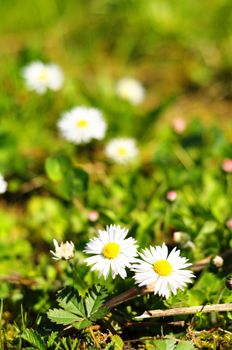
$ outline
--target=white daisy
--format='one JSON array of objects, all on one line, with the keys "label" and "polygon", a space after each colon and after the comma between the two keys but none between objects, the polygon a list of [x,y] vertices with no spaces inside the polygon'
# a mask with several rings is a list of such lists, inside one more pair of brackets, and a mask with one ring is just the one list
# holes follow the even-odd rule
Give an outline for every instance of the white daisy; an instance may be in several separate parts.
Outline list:
[{"label": "white daisy", "polygon": [[74,246],[73,242],[70,242],[66,241],[65,243],[61,242],[60,246],[57,241],[54,238],[53,242],[55,247],[55,252],[51,250],[50,251],[53,256],[53,259],[58,260],[63,259],[68,260],[74,257]]},{"label": "white daisy", "polygon": [[124,99],[130,102],[131,104],[136,105],[142,103],[145,97],[145,90],[142,84],[137,80],[129,77],[127,77],[120,79],[116,84],[116,94],[123,99]]},{"label": "white daisy", "polygon": [[100,140],[104,138],[106,130],[106,124],[102,116],[102,112],[95,108],[81,107],[76,107],[69,111],[64,113],[58,123],[58,127],[62,136],[66,139],[76,144],[87,143],[94,139]]},{"label": "white daisy", "polygon": [[7,183],[4,179],[3,175],[1,173],[0,176],[0,194],[5,193],[7,189],[8,184]]},{"label": "white daisy", "polygon": [[55,64],[45,64],[39,61],[35,61],[25,67],[22,71],[22,75],[29,90],[35,91],[39,94],[43,94],[49,89],[54,90],[58,90],[62,87],[64,79],[63,73],[59,66]]},{"label": "white daisy", "polygon": [[189,260],[180,256],[180,251],[174,248],[168,256],[168,247],[163,243],[163,245],[154,247],[150,246],[150,249],[146,248],[140,255],[143,260],[137,259],[137,263],[132,266],[132,270],[135,271],[134,279],[140,286],[152,284],[154,283],[154,293],[167,298],[169,297],[171,293],[176,294],[179,287],[182,291],[187,283],[192,283],[191,279],[195,275],[189,270],[184,269],[192,265],[186,262]]},{"label": "white daisy", "polygon": [[99,271],[99,278],[102,274],[106,280],[110,272],[111,272],[113,279],[118,274],[124,279],[127,275],[126,271],[126,267],[130,267],[132,262],[136,262],[135,257],[137,254],[137,247],[135,239],[131,238],[132,237],[125,239],[128,232],[128,230],[115,225],[111,225],[107,226],[105,231],[99,230],[99,234],[98,237],[91,239],[89,243],[86,246],[84,252],[90,254],[94,254],[93,256],[86,259],[87,264],[92,265],[91,271],[95,270]]},{"label": "white daisy", "polygon": [[131,138],[115,138],[110,141],[107,145],[105,149],[105,152],[108,158],[112,160],[117,163],[121,163],[124,164],[129,163],[135,159],[138,154],[138,151],[135,140]]}]

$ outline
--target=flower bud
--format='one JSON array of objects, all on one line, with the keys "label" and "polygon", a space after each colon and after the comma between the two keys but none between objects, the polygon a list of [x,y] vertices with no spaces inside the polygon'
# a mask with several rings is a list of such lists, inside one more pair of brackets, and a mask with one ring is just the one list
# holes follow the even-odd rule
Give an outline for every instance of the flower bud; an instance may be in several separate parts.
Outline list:
[{"label": "flower bud", "polygon": [[88,214],[88,220],[92,222],[96,222],[99,218],[99,214],[98,211],[94,210],[91,210]]},{"label": "flower bud", "polygon": [[223,171],[227,173],[231,173],[232,171],[232,159],[225,159],[222,163],[222,165],[221,166]]},{"label": "flower bud", "polygon": [[178,134],[182,134],[185,131],[186,127],[186,122],[183,118],[179,117],[175,118],[174,118],[172,122],[172,127],[174,131]]},{"label": "flower bud", "polygon": [[72,241],[70,242],[66,241],[65,243],[61,242],[60,246],[57,241],[54,238],[53,242],[55,247],[55,251],[50,250],[51,254],[53,255],[53,259],[58,260],[63,259],[68,260],[73,258],[74,256],[74,249],[75,251],[74,245]]},{"label": "flower bud", "polygon": [[174,191],[168,191],[166,194],[166,199],[171,202],[174,202],[175,201],[177,197],[177,193]]},{"label": "flower bud", "polygon": [[216,256],[211,260],[212,264],[218,268],[222,267],[224,262],[223,258],[222,257],[217,255],[218,256]]},{"label": "flower bud", "polygon": [[228,276],[226,280],[226,287],[230,290],[232,290],[232,276]]},{"label": "flower bud", "polygon": [[232,230],[232,218],[231,218],[227,220],[226,225],[228,229]]},{"label": "flower bud", "polygon": [[189,241],[190,237],[187,233],[179,231],[177,231],[173,233],[173,241],[176,243],[186,244]]}]

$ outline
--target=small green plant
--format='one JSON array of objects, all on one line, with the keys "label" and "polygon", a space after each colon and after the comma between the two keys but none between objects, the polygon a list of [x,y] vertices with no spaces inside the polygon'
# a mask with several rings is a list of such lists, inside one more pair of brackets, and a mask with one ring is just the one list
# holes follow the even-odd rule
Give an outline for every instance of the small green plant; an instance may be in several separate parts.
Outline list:
[{"label": "small green plant", "polygon": [[78,291],[71,287],[67,287],[58,292],[58,297],[57,302],[60,307],[59,309],[55,308],[48,311],[48,317],[51,321],[64,326],[71,326],[77,329],[83,329],[91,325],[98,320],[104,317],[108,311],[106,307],[104,306],[104,302],[107,296],[107,292],[105,288],[101,286],[97,285],[89,289],[85,296],[81,297],[78,292]]}]

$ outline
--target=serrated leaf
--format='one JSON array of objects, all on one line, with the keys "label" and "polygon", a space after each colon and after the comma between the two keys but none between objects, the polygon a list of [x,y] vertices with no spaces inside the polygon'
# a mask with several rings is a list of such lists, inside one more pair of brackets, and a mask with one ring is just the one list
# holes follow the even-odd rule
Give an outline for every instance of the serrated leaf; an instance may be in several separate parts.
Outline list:
[{"label": "serrated leaf", "polygon": [[48,316],[50,320],[58,324],[67,325],[71,325],[77,329],[81,329],[85,328],[89,326],[98,319],[103,317],[107,313],[107,308],[102,306],[107,295],[105,288],[101,286],[95,286],[89,290],[84,298],[81,297],[75,289],[71,287],[67,287],[61,290],[57,299],[60,309],[53,309],[48,311]]},{"label": "serrated leaf", "polygon": [[163,340],[157,339],[159,340],[150,341],[147,343],[146,344],[146,349],[149,350],[174,350],[175,348],[176,341],[172,339],[161,339]]},{"label": "serrated leaf", "polygon": [[87,317],[91,317],[92,320],[99,318],[98,313],[100,308],[103,304],[105,300],[107,295],[106,290],[104,287],[100,286],[95,286],[86,294],[85,303],[86,307]]},{"label": "serrated leaf", "polygon": [[42,338],[39,333],[32,329],[26,329],[22,335],[22,338],[32,345],[35,349],[40,350],[46,350],[46,345],[43,339]]},{"label": "serrated leaf", "polygon": [[51,332],[47,341],[47,346],[49,347],[53,345],[56,341],[57,335],[58,337],[58,332]]},{"label": "serrated leaf", "polygon": [[80,296],[77,292],[77,291],[72,288],[68,287],[66,287],[60,291],[58,299],[57,299],[59,306],[67,311],[75,314],[80,316],[81,317],[85,317],[86,315],[84,304],[82,299]]},{"label": "serrated leaf", "polygon": [[90,326],[91,324],[92,326],[92,321],[87,319],[84,319],[78,322],[73,324],[73,328],[74,326],[75,328],[81,330],[79,329],[83,329]]},{"label": "serrated leaf", "polygon": [[75,314],[65,310],[61,309],[51,309],[53,310],[49,310],[47,314],[50,320],[58,324],[68,325],[82,320],[83,319],[79,316]]},{"label": "serrated leaf", "polygon": [[179,342],[175,348],[175,350],[196,350],[196,348],[192,342],[188,341],[183,341]]}]

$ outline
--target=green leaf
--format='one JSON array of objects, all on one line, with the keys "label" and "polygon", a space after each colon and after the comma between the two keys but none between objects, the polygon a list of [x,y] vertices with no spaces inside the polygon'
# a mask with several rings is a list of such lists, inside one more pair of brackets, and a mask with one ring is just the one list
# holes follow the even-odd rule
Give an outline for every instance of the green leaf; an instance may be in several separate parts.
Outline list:
[{"label": "green leaf", "polygon": [[83,193],[87,191],[89,177],[87,172],[80,168],[74,167],[71,161],[67,156],[61,155],[57,155],[52,157],[47,158],[45,164],[45,169],[47,174],[49,178],[53,182],[48,186],[51,188],[59,195],[67,200],[69,200],[73,197]]},{"label": "green leaf", "polygon": [[60,181],[63,177],[66,171],[70,168],[71,164],[70,160],[66,157],[61,155],[57,155],[59,156],[50,157],[46,159],[45,165],[45,169],[48,176],[52,181]]},{"label": "green leaf", "polygon": [[59,296],[57,300],[60,307],[71,313],[75,313],[81,317],[85,317],[85,309],[82,298],[80,296],[76,290],[70,287],[66,287],[59,292]]},{"label": "green leaf", "polygon": [[32,345],[35,349],[40,350],[45,350],[47,349],[46,345],[44,341],[40,335],[39,333],[32,329],[29,329],[27,328],[22,335],[22,338]]},{"label": "green leaf", "polygon": [[88,187],[88,183],[89,177],[88,175],[83,169],[79,168],[74,168],[73,171],[73,178],[72,183],[73,191],[73,195],[77,195],[81,193],[86,191]]},{"label": "green leaf", "polygon": [[123,341],[120,336],[116,335],[113,335],[111,338],[111,342],[109,343],[105,349],[106,350],[123,350],[124,343],[123,342]]},{"label": "green leaf", "polygon": [[176,345],[175,350],[195,350],[196,348],[192,342],[188,341],[182,341],[180,342],[179,342],[177,346]]},{"label": "green leaf", "polygon": [[150,341],[146,343],[146,349],[149,350],[174,350],[175,348],[176,340],[170,339],[164,339],[160,340],[160,339],[158,340]]},{"label": "green leaf", "polygon": [[48,311],[48,316],[50,320],[58,324],[68,325],[82,320],[82,318],[76,314],[70,312],[62,309],[53,309]]},{"label": "green leaf", "polygon": [[56,343],[57,340],[56,340],[59,336],[58,332],[51,332],[47,341],[47,346],[49,347],[53,345],[55,343]]},{"label": "green leaf", "polygon": [[87,293],[85,301],[87,315],[89,318],[90,316],[93,321],[97,319],[98,318],[102,317],[101,311],[103,311],[104,314],[106,310],[105,308],[101,310],[100,311],[100,308],[103,304],[107,296],[107,293],[105,288],[99,285],[98,285],[96,286],[95,286]]},{"label": "green leaf", "polygon": [[217,227],[217,222],[213,221],[206,221],[200,231],[199,234],[200,235],[208,234],[213,233],[216,231]]},{"label": "green leaf", "polygon": [[81,329],[85,329],[85,328],[90,326],[91,324],[92,326],[92,321],[87,319],[84,319],[80,321],[73,324],[73,328],[74,326],[75,328],[80,330]]}]

